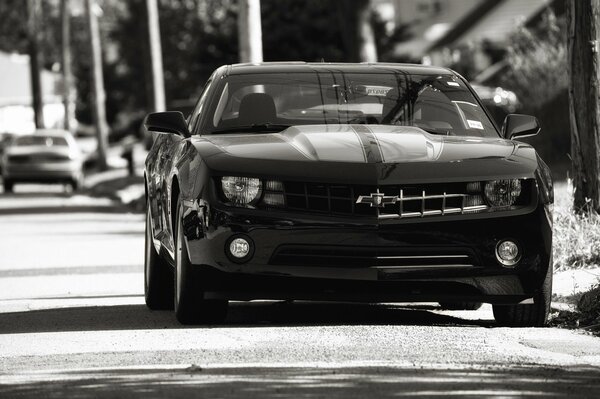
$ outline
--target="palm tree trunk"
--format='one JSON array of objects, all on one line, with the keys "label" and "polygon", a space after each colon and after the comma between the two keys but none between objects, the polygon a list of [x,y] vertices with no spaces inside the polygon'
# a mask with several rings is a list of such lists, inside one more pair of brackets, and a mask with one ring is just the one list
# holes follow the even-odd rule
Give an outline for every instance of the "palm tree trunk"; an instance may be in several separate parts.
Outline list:
[{"label": "palm tree trunk", "polygon": [[165,111],[166,107],[164,81],[163,73],[162,52],[160,33],[159,18],[158,13],[157,0],[146,0],[148,21],[149,45],[151,65],[153,102],[153,112],[158,112]]},{"label": "palm tree trunk", "polygon": [[30,66],[30,70],[32,97],[32,105],[34,112],[34,120],[36,128],[44,128],[44,111],[43,96],[41,82],[41,57],[39,49],[40,33],[40,11],[41,5],[40,0],[27,0],[28,22],[28,31]]},{"label": "palm tree trunk", "polygon": [[96,5],[95,0],[85,0],[86,12],[88,21],[90,48],[91,48],[92,70],[92,88],[93,116],[97,138],[97,144],[98,168],[101,170],[107,170],[107,157],[106,153],[108,145],[108,127],[106,119],[105,101],[106,97],[103,78],[102,57],[99,28],[95,10]]},{"label": "palm tree trunk", "polygon": [[262,33],[260,7],[260,0],[239,0],[238,25],[239,51],[240,62],[252,62],[254,63],[263,61],[262,39]]},{"label": "palm tree trunk", "polygon": [[62,75],[64,114],[64,128],[69,131],[73,130],[72,122],[74,119],[73,78],[71,66],[71,53],[70,38],[71,34],[70,23],[70,0],[61,0],[61,49]]}]

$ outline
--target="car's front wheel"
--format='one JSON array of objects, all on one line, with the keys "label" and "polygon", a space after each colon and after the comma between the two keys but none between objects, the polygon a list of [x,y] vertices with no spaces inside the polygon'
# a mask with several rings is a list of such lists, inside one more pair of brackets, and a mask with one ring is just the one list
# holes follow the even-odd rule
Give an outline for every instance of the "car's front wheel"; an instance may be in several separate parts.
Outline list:
[{"label": "car's front wheel", "polygon": [[171,267],[157,252],[153,243],[150,208],[148,203],[146,214],[145,251],[145,265],[144,269],[145,279],[145,302],[149,309],[156,310],[168,310],[173,309],[173,283],[174,275]]},{"label": "car's front wheel", "polygon": [[177,320],[183,324],[201,324],[220,323],[224,321],[227,315],[228,301],[224,300],[205,299],[204,296],[203,286],[206,286],[206,282],[198,268],[193,267],[189,258],[186,241],[184,237],[182,222],[181,206],[178,207],[175,230],[175,261],[176,265],[175,270],[175,312]]},{"label": "car's front wheel", "polygon": [[552,292],[552,277],[553,273],[552,264],[550,260],[551,265],[549,269],[539,292],[535,295],[533,304],[515,305],[493,305],[494,318],[499,325],[514,327],[541,327],[547,324],[550,309]]}]

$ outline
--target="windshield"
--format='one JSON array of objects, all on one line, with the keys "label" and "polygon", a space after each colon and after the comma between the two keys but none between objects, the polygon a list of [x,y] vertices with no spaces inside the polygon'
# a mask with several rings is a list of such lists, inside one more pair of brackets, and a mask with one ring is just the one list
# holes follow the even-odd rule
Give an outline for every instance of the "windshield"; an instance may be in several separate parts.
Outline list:
[{"label": "windshield", "polygon": [[37,135],[35,136],[24,136],[16,138],[14,142],[14,146],[44,146],[48,147],[55,146],[68,146],[67,140],[63,137],[55,136],[45,136]]},{"label": "windshield", "polygon": [[453,75],[427,75],[409,74],[402,72],[364,73],[314,72],[232,75],[222,79],[216,91],[215,98],[206,118],[203,131],[212,134],[251,131],[280,131],[292,125],[339,124],[358,124],[414,126],[434,134],[463,136],[498,137],[496,130],[478,102],[465,84]]}]

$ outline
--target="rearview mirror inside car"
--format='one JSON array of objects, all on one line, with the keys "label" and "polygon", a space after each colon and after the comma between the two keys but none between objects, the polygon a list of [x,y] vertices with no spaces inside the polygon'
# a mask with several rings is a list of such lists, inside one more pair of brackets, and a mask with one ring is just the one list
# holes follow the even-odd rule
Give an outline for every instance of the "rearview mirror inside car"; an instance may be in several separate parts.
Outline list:
[{"label": "rearview mirror inside car", "polygon": [[510,114],[506,116],[503,124],[502,131],[503,136],[507,139],[512,139],[528,137],[537,135],[540,130],[540,126],[536,117],[528,115],[516,114]]}]

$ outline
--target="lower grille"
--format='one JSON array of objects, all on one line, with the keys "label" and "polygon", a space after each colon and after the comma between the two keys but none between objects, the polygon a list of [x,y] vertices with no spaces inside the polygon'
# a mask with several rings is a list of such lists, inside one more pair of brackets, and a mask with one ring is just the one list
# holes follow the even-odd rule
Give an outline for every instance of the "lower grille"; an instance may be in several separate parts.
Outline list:
[{"label": "lower grille", "polygon": [[472,251],[466,248],[432,248],[428,247],[414,248],[364,247],[318,246],[294,245],[283,245],[278,248],[271,258],[269,263],[273,265],[355,268],[397,269],[468,268],[478,266],[478,262]]}]

